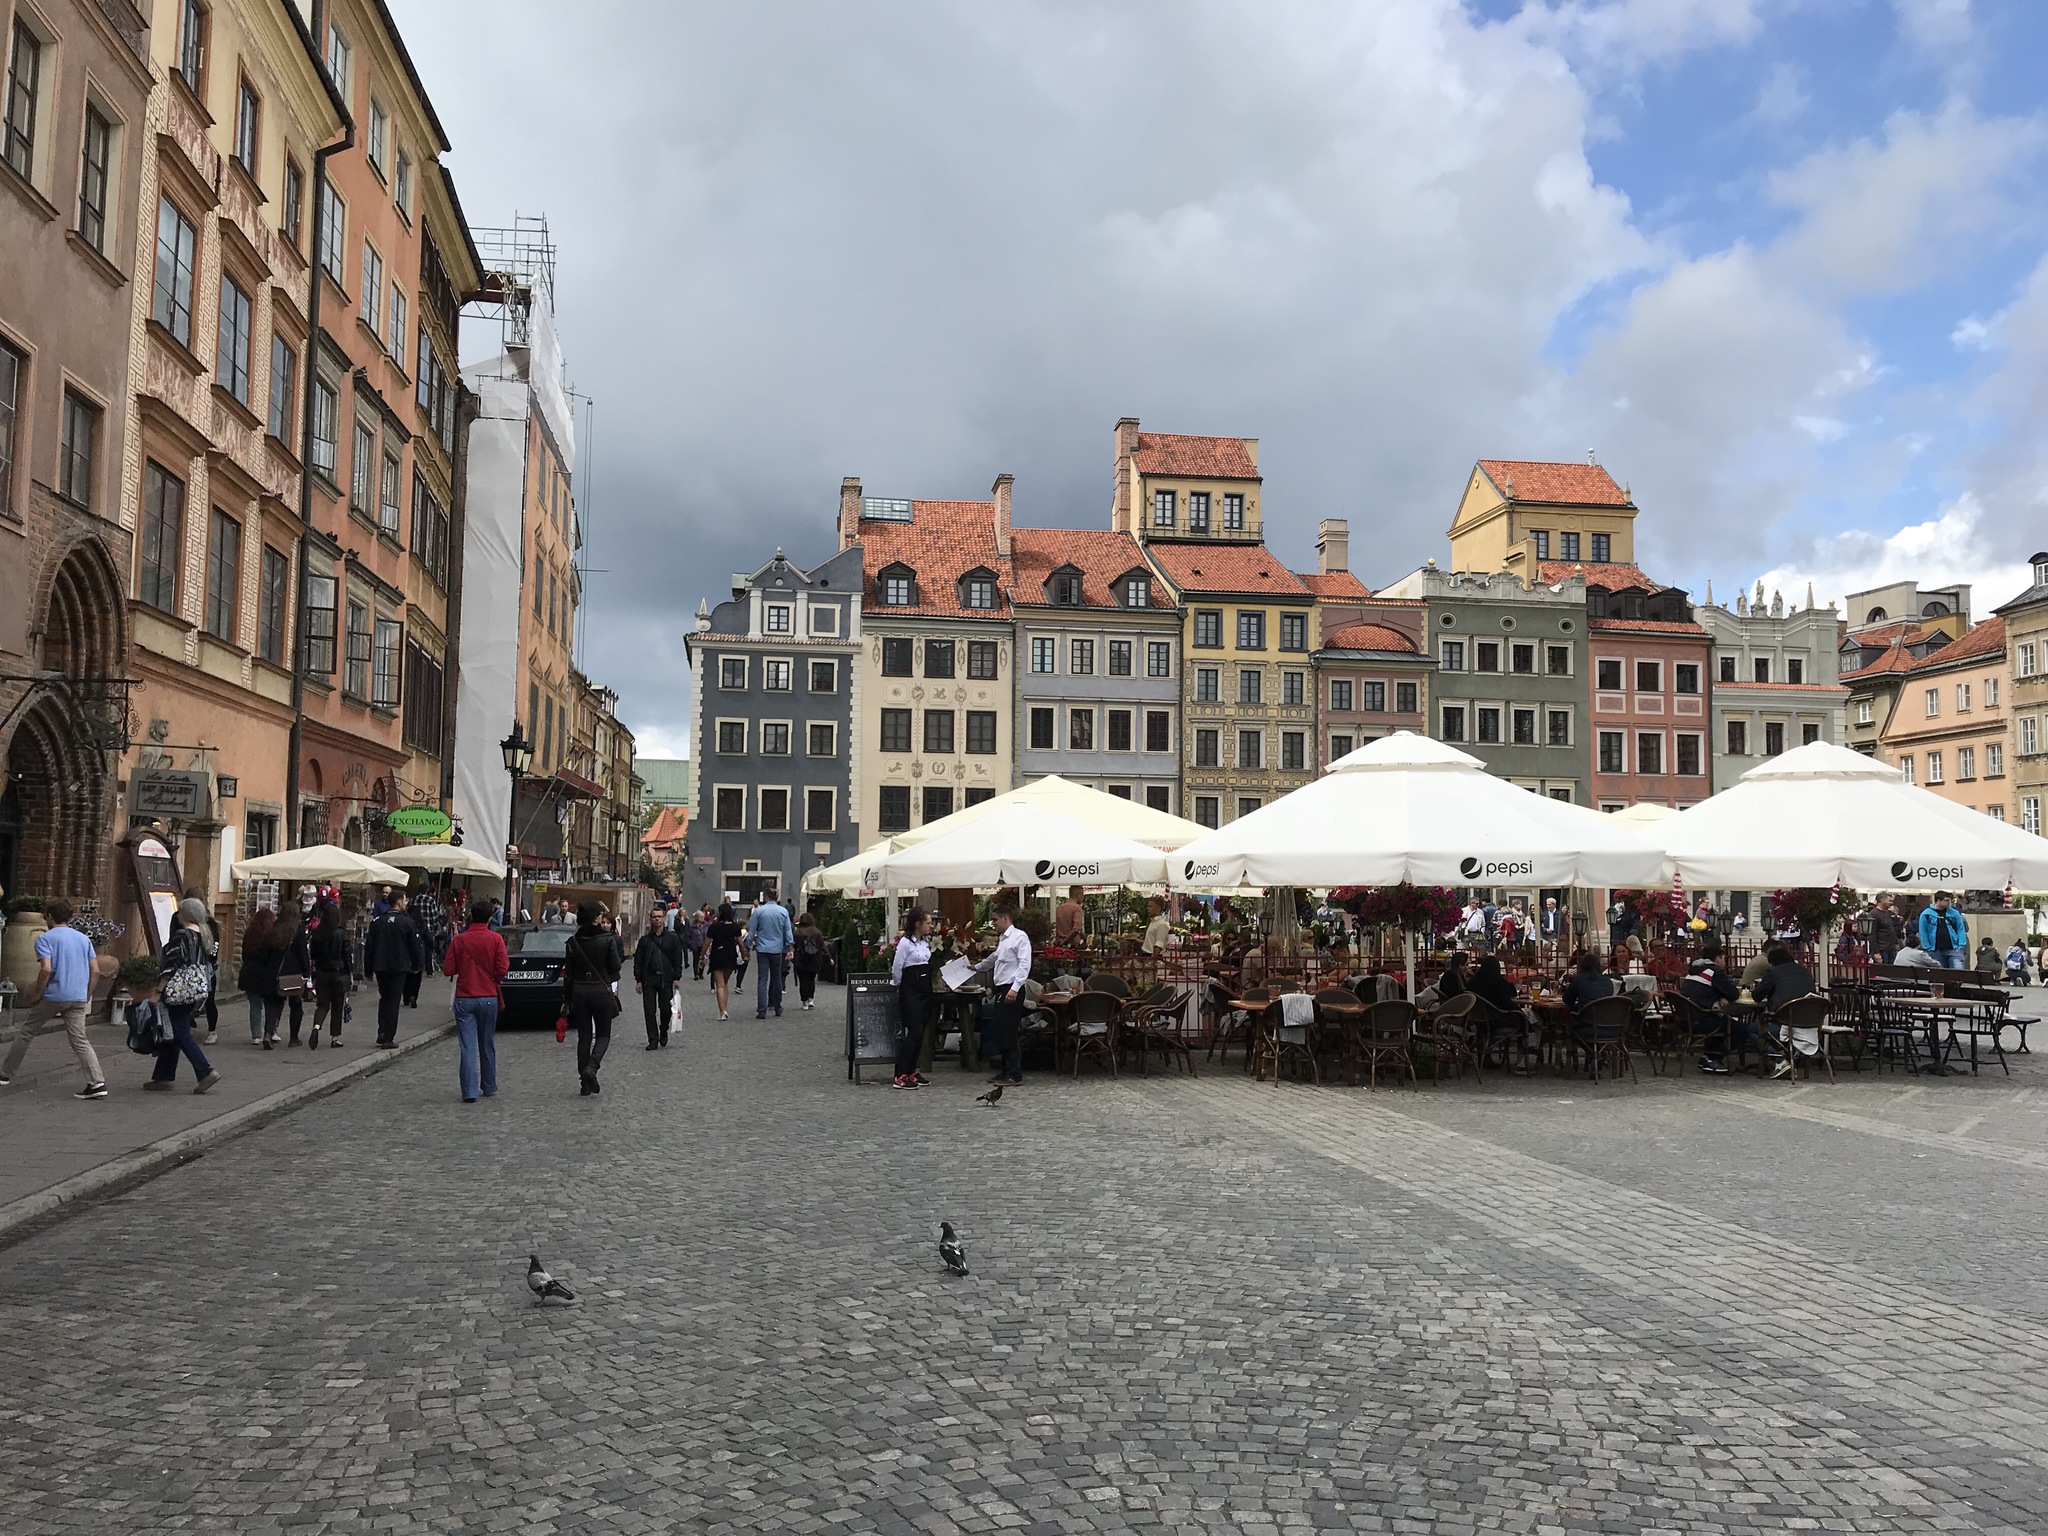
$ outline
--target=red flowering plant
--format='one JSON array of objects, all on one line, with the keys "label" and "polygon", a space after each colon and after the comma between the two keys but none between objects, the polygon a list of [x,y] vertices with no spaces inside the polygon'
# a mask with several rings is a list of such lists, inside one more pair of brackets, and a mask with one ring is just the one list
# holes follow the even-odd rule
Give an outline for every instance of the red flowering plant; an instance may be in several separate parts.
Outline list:
[{"label": "red flowering plant", "polygon": [[1835,888],[1797,888],[1774,890],[1768,898],[1771,914],[1778,930],[1794,929],[1802,935],[1819,935],[1829,925],[1843,921],[1863,904],[1860,895],[1851,889]]},{"label": "red flowering plant", "polygon": [[1653,931],[1660,931],[1675,921],[1671,891],[1667,890],[1615,890],[1612,894],[1613,902],[1624,907],[1635,919],[1637,930],[1647,936]]},{"label": "red flowering plant", "polygon": [[1331,902],[1352,911],[1361,927],[1393,928],[1428,934],[1445,933],[1457,924],[1461,908],[1455,893],[1444,887],[1419,887],[1405,882],[1397,885],[1373,887],[1338,887],[1329,894]]}]

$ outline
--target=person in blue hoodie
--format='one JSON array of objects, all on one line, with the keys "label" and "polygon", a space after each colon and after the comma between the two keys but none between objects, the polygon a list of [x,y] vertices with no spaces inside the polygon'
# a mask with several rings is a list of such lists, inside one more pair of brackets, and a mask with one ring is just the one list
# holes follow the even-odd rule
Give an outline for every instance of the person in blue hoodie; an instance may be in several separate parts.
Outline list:
[{"label": "person in blue hoodie", "polygon": [[1932,905],[1921,912],[1918,924],[1920,947],[1933,957],[1938,967],[1951,970],[1970,969],[1971,960],[1966,919],[1960,908],[1953,905],[1951,895],[1944,891],[1936,891]]}]

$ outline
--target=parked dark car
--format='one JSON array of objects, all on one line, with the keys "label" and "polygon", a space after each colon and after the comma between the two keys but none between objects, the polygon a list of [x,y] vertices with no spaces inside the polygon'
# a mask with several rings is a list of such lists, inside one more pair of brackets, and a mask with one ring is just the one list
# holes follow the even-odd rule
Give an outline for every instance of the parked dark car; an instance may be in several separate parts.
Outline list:
[{"label": "parked dark car", "polygon": [[501,1027],[552,1027],[561,1013],[566,944],[577,930],[566,925],[508,927],[502,931],[508,947],[509,970],[502,987]]}]

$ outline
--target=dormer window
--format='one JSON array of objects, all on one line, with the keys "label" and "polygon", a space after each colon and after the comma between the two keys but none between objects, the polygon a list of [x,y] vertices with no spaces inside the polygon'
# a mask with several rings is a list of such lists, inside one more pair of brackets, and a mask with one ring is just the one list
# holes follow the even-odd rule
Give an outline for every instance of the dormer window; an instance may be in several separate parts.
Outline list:
[{"label": "dormer window", "polygon": [[877,592],[881,604],[885,606],[912,606],[918,601],[915,574],[908,566],[897,563],[884,568],[877,576]]},{"label": "dormer window", "polygon": [[1046,589],[1049,602],[1056,606],[1073,607],[1082,605],[1083,599],[1083,580],[1081,572],[1070,564],[1055,570],[1048,579]]},{"label": "dormer window", "polygon": [[766,606],[764,629],[770,634],[787,634],[791,632],[792,624],[792,607],[787,604],[770,604]]},{"label": "dormer window", "polygon": [[2048,556],[2037,556],[2033,563],[2033,580],[2036,585],[2048,586]]},{"label": "dormer window", "polygon": [[997,607],[996,590],[996,580],[994,574],[983,567],[966,573],[960,580],[960,602],[964,608],[972,610],[993,610]]},{"label": "dormer window", "polygon": [[1123,606],[1134,609],[1144,609],[1150,606],[1151,589],[1149,576],[1131,575],[1125,578],[1123,584]]},{"label": "dormer window", "polygon": [[1587,610],[1590,618],[1605,618],[1608,613],[1608,594],[1603,588],[1587,588]]}]

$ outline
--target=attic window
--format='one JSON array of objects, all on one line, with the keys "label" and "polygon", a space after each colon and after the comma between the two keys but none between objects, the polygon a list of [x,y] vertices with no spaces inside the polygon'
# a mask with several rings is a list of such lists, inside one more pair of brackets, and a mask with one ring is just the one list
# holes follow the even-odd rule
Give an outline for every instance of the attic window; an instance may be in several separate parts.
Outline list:
[{"label": "attic window", "polygon": [[1070,568],[1063,568],[1052,575],[1049,584],[1049,596],[1051,603],[1057,606],[1079,606],[1082,602],[1082,576]]},{"label": "attic window", "polygon": [[1138,609],[1150,608],[1150,584],[1148,576],[1129,576],[1124,583],[1124,607]]},{"label": "attic window", "polygon": [[983,569],[977,569],[962,576],[960,584],[960,603],[965,608],[975,610],[993,610],[996,606],[996,582],[993,573]]},{"label": "attic window", "polygon": [[917,600],[915,573],[906,565],[894,564],[880,571],[877,578],[877,590],[880,603],[885,606],[913,606]]},{"label": "attic window", "polygon": [[861,516],[863,520],[909,523],[913,520],[911,500],[867,497],[862,499]]}]

